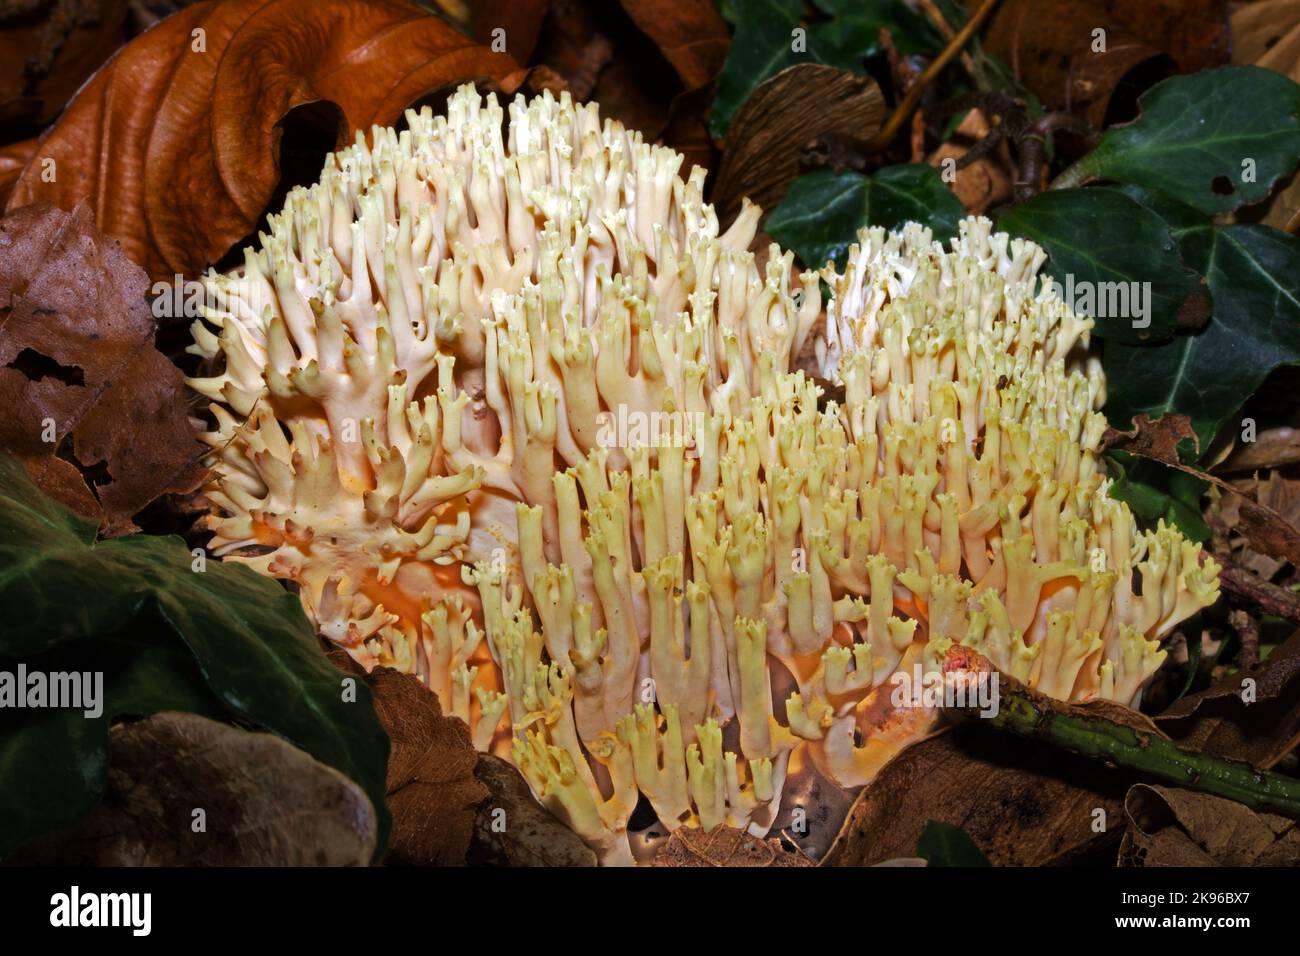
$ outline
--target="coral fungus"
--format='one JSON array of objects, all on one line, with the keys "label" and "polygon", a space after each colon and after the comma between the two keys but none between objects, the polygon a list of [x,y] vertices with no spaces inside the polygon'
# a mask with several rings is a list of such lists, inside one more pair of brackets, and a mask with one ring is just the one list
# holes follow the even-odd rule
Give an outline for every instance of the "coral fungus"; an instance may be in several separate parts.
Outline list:
[{"label": "coral fungus", "polygon": [[[847,788],[864,785],[896,750],[929,729],[936,714],[893,695],[895,676],[930,670],[954,642],[974,647],[1005,672],[1058,699],[1135,701],[1164,658],[1160,637],[1217,596],[1217,567],[1172,527],[1140,532],[1126,505],[1110,498],[1098,456],[1105,383],[1087,348],[1090,329],[1039,275],[1043,251],[970,218],[948,246],[920,227],[863,230],[844,271],[793,272],[793,257],[772,246],[762,268],[749,249],[760,212],[749,204],[725,234],[702,197],[703,171],[680,178],[681,157],[562,97],[513,101],[505,133],[497,100],[462,88],[443,117],[409,114],[407,131],[379,130],[329,159],[318,185],[295,191],[240,271],[206,279],[214,305],[194,327],[195,348],[218,372],[191,384],[212,400],[210,523],[218,553],[294,583],[319,630],[362,662],[416,672],[471,729],[476,745],[512,758],[537,797],[613,864],[635,860],[628,819],[643,798],[666,828],[728,824],[762,835],[780,820],[782,791],[793,774],[818,773]],[[843,386],[843,402],[827,401],[822,377]]]}]

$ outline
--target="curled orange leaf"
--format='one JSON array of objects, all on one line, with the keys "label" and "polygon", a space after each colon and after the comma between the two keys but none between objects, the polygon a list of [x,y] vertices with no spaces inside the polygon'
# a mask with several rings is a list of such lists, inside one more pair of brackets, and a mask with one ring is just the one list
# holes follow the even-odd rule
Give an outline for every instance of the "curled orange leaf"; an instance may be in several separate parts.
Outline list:
[{"label": "curled orange leaf", "polygon": [[438,17],[402,0],[225,0],[186,7],[131,42],[87,83],[40,145],[12,191],[10,208],[41,199],[69,209],[82,202],[94,211],[98,228],[121,241],[126,253],[156,279],[199,272],[254,230],[280,181],[280,145],[289,112],[313,104],[333,104],[337,146],[374,124],[393,125],[419,97],[466,80],[500,82],[519,69],[513,58],[475,43]]}]

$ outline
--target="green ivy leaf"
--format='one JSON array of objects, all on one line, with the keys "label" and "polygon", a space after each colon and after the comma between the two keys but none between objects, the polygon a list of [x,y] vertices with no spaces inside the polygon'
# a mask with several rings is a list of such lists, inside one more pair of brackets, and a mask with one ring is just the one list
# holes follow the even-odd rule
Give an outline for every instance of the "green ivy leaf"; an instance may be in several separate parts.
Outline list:
[{"label": "green ivy leaf", "polygon": [[850,170],[838,174],[825,168],[799,177],[791,185],[783,201],[770,213],[763,228],[782,247],[794,250],[807,267],[818,268],[832,259],[842,268],[849,247],[857,241],[857,231],[864,226],[896,227],[911,219],[929,227],[942,242],[956,235],[965,211],[961,203],[943,183],[936,169],[925,164],[889,166],[870,177]]},{"label": "green ivy leaf", "polygon": [[1109,341],[1132,342],[1167,339],[1173,334],[1180,309],[1194,305],[1193,299],[1203,295],[1199,277],[1184,264],[1170,227],[1159,215],[1118,190],[1106,188],[1053,190],[1010,208],[999,217],[997,228],[1035,241],[1050,254],[1045,271],[1061,284],[1076,312],[1094,317],[1097,333]]},{"label": "green ivy leaf", "polygon": [[800,23],[802,8],[801,0],[733,0],[736,28],[725,63],[717,81],[714,99],[709,118],[709,130],[716,139],[723,136],[736,112],[759,84],[782,69],[800,61],[800,56],[792,51],[792,32]]},{"label": "green ivy leaf", "polygon": [[1133,416],[1144,411],[1155,418],[1173,410],[1189,415],[1202,450],[1276,366],[1300,363],[1300,239],[1261,225],[1199,225],[1173,229],[1185,260],[1205,276],[1215,305],[1210,319],[1201,330],[1152,347],[1106,342],[1103,358],[1107,377],[1107,415],[1117,427],[1127,427]]},{"label": "green ivy leaf", "polygon": [[1228,66],[1164,80],[1145,93],[1140,100],[1141,113],[1134,122],[1109,129],[1094,150],[1065,175],[1072,184],[1091,176],[1139,185],[1179,198],[1207,215],[1222,212],[1264,199],[1277,181],[1291,172],[1300,160],[1300,85],[1272,70],[1246,66]]},{"label": "green ivy leaf", "polygon": [[355,703],[342,701],[342,674],[326,659],[297,599],[275,582],[237,564],[209,560],[201,573],[191,570],[193,558],[182,539],[141,534],[95,543],[93,526],[46,498],[12,457],[0,453],[0,616],[7,624],[0,636],[0,656],[26,660],[70,641],[103,638],[140,619],[156,615],[195,662],[207,685],[229,710],[279,735],[354,779],[370,795],[380,822],[380,848],[384,846],[389,822],[384,803],[388,739],[373,710],[368,690],[358,682]]},{"label": "green ivy leaf", "polygon": [[930,819],[918,839],[917,855],[926,860],[930,867],[987,867],[991,865],[987,858],[966,832],[959,827]]}]

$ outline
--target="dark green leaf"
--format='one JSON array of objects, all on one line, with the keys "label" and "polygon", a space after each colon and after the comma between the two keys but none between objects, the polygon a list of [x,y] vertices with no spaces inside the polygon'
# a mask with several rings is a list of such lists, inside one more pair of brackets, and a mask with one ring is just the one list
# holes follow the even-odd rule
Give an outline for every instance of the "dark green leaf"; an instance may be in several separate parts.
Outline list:
[{"label": "dark green leaf", "polygon": [[1119,450],[1112,449],[1106,453],[1106,461],[1112,480],[1109,496],[1127,503],[1132,511],[1149,526],[1161,520],[1176,526],[1191,540],[1204,541],[1210,537],[1210,532],[1202,517],[1200,503],[1207,486],[1206,482],[1194,476],[1149,459],[1140,458]]},{"label": "dark green leaf", "polygon": [[[1183,684],[1171,703],[1181,699],[1190,691],[1199,671],[1203,655],[1203,642],[1199,628],[1182,630],[1185,637],[1188,657],[1186,666],[1187,670]],[[1185,636],[1190,632],[1193,636],[1189,638]],[[1220,645],[1227,644],[1223,640]]]},{"label": "dark green leaf", "polygon": [[1010,208],[999,217],[998,229],[1031,239],[1050,254],[1046,270],[1058,283],[1077,313],[1094,317],[1098,334],[1112,341],[1131,342],[1168,339],[1175,329],[1178,313],[1193,296],[1203,296],[1198,276],[1182,262],[1174,236],[1159,215],[1117,190],[1102,188],[1053,190]]},{"label": "dark green leaf", "polygon": [[281,736],[351,777],[368,791],[380,818],[382,848],[388,825],[384,802],[388,739],[375,716],[368,691],[359,685],[355,703],[342,701],[342,676],[326,658],[296,598],[275,582],[237,564],[207,560],[202,571],[192,570],[193,558],[181,538],[137,535],[96,543],[87,525],[44,497],[15,460],[0,453],[0,618],[7,623],[0,637],[0,655],[29,659],[61,641],[99,637],[116,632],[144,612],[156,612],[190,651],[208,685],[232,711]]},{"label": "dark green leaf", "polygon": [[785,248],[792,249],[809,268],[818,268],[830,259],[842,266],[849,247],[856,242],[859,228],[872,225],[894,228],[911,219],[930,227],[935,237],[943,242],[955,235],[965,210],[932,167],[925,165],[899,165],[884,168],[870,177],[849,170],[839,174],[828,169],[816,170],[793,181],[783,201],[771,213],[764,226],[768,234]]},{"label": "dark green leaf", "polygon": [[[55,650],[26,662],[28,671],[103,674],[101,714],[87,718],[85,709],[6,710],[0,713],[0,778],[8,784],[0,788],[0,859],[34,837],[72,823],[99,802],[108,762],[109,723],[118,716],[146,716],[162,710],[183,710],[220,718],[230,714],[205,685],[193,659],[175,641],[157,633],[161,628],[146,617],[131,626],[131,634],[62,644]],[[18,661],[0,661],[0,670],[17,677]]]},{"label": "dark green leaf", "polygon": [[1108,129],[1096,149],[1076,165],[1075,173],[1140,185],[1175,197],[1210,215],[1266,198],[1277,180],[1289,174],[1300,161],[1300,85],[1272,70],[1246,66],[1226,66],[1189,75],[1171,77],[1153,87],[1140,99],[1141,113],[1133,123]]},{"label": "dark green leaf", "polygon": [[34,837],[66,825],[90,810],[100,797],[107,768],[107,728],[104,721],[87,720],[79,710],[49,709],[28,712],[25,721],[8,717],[0,730],[0,778],[6,783],[0,789],[0,859]]},{"label": "dark green leaf", "polygon": [[917,855],[926,860],[930,867],[989,867],[990,863],[985,855],[964,830],[959,827],[938,821],[929,820],[917,841]]},{"label": "dark green leaf", "polygon": [[808,52],[813,61],[846,70],[861,73],[863,65],[863,60],[880,52],[880,21],[854,16],[847,16],[809,25],[807,29]]},{"label": "dark green leaf", "polygon": [[1112,423],[1125,428],[1135,414],[1145,412],[1156,418],[1172,410],[1189,415],[1202,449],[1207,449],[1219,428],[1233,416],[1274,367],[1300,362],[1300,239],[1266,227],[1254,225],[1202,226],[1175,230],[1184,259],[1206,277],[1214,302],[1213,314],[1204,329],[1157,346],[1134,346],[1107,341],[1104,352],[1108,399],[1106,411]]},{"label": "dark green leaf", "polygon": [[858,72],[862,71],[863,61],[882,52],[880,33],[882,28],[888,29],[895,49],[902,54],[934,53],[943,47],[943,39],[927,18],[917,13],[900,0],[816,0],[815,5],[831,19],[808,25],[808,52],[819,62]]},{"label": "dark green leaf", "polygon": [[715,138],[723,136],[736,112],[759,84],[785,67],[801,61],[801,56],[792,50],[792,31],[799,26],[802,6],[799,0],[733,0],[736,28],[723,69],[719,75],[709,121],[710,131]]}]

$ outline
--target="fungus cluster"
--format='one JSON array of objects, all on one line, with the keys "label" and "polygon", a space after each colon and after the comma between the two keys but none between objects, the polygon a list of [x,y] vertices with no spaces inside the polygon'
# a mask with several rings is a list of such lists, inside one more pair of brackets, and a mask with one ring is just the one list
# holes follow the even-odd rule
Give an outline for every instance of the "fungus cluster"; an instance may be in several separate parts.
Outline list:
[{"label": "fungus cluster", "polygon": [[[206,278],[211,305],[194,328],[194,348],[217,372],[190,384],[212,400],[210,526],[216,553],[293,582],[319,631],[368,667],[381,664],[417,674],[470,729],[476,746],[511,758],[538,798],[611,863],[632,863],[643,850],[628,821],[643,799],[664,827],[732,825],[760,835],[781,824],[783,790],[792,776],[817,773],[845,787],[862,786],[895,751],[930,728],[936,714],[893,693],[897,676],[931,672],[954,641],[976,648],[1004,671],[1062,700],[1102,697],[1133,705],[1164,658],[1160,637],[1217,596],[1217,567],[1170,526],[1140,532],[1126,506],[1111,498],[1097,457],[1104,383],[1087,350],[1090,322],[1076,317],[1039,272],[1043,251],[970,218],[948,248],[920,227],[863,230],[844,271],[794,273],[792,255],[771,246],[762,269],[749,249],[760,212],[750,204],[725,234],[702,196],[703,170],[679,177],[681,158],[564,97],[516,98],[508,114],[467,86],[449,100],[446,117],[410,113],[404,132],[382,129],[328,159],[319,184],[295,191],[239,271]],[[843,401],[827,401],[822,377],[843,387]],[[833,294],[823,311],[820,279]]]}]

